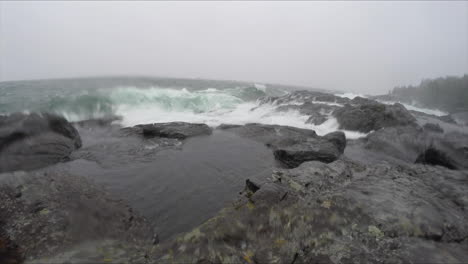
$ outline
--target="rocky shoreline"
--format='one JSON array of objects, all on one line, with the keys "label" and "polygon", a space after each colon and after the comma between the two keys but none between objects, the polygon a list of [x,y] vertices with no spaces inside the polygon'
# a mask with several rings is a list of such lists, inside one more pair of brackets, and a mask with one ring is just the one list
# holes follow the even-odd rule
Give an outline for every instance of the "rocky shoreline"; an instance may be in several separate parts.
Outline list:
[{"label": "rocky shoreline", "polygon": [[[340,128],[369,134],[359,139],[347,139],[341,130],[320,136],[315,131],[285,126],[254,124],[238,125],[226,124],[215,128],[266,145],[278,163],[269,177],[260,182],[249,180],[237,199],[192,231],[161,241],[146,219],[125,201],[114,195],[85,175],[70,174],[65,165],[70,162],[92,161],[103,166],[112,166],[107,157],[124,152],[148,161],[154,160],[160,150],[182,148],[185,140],[203,136],[210,137],[214,130],[206,125],[178,122],[140,125],[128,128],[113,127],[112,121],[93,121],[70,124],[64,118],[50,114],[16,114],[0,117],[0,253],[0,263],[295,263],[462,263],[468,260],[468,146],[468,128],[434,117],[414,114],[399,104],[388,105],[364,98],[349,99],[317,92],[299,91],[280,97],[265,97],[262,102],[275,104],[278,111],[296,110],[311,117],[307,121],[318,125],[331,117],[338,121]],[[84,147],[81,136],[97,127],[103,127],[99,153],[94,147]],[[124,146],[117,145],[124,140],[128,143]]]}]

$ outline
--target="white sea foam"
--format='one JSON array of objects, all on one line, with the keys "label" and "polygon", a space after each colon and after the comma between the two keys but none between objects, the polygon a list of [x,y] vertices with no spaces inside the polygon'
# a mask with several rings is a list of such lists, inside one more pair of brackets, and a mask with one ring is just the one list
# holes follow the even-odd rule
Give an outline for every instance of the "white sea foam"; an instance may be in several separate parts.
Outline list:
[{"label": "white sea foam", "polygon": [[337,93],[333,95],[345,98],[354,99],[354,98],[359,96],[360,97],[367,98],[367,96],[362,94],[350,93]]},{"label": "white sea foam", "polygon": [[259,84],[258,83],[254,84],[254,86],[255,88],[264,92],[266,92],[266,88],[267,89],[266,85],[262,84]]},{"label": "white sea foam", "polygon": [[317,104],[323,104],[332,106],[336,106],[343,107],[344,105],[339,103],[333,102],[317,101],[313,100],[315,101],[311,101],[312,103]]},{"label": "white sea foam", "polygon": [[[294,110],[288,111],[275,111],[278,105],[270,104],[261,104],[258,102],[249,102],[241,101],[236,97],[222,93],[213,90],[209,91],[191,92],[184,90],[169,90],[160,89],[157,91],[136,91],[137,93],[141,92],[153,96],[163,97],[171,103],[155,103],[154,100],[149,100],[150,103],[143,102],[138,104],[120,104],[115,113],[123,117],[121,124],[125,126],[132,126],[138,124],[179,121],[197,123],[204,123],[212,127],[216,127],[222,124],[242,124],[252,123],[273,124],[290,126],[315,130],[317,134],[322,135],[338,130],[338,124],[335,118],[331,118],[321,125],[305,124],[309,117]],[[344,131],[348,138],[358,138],[366,135],[364,134],[351,131]],[[193,101],[202,104],[202,106],[194,106],[190,100],[187,102],[187,98],[198,98],[199,94],[203,94],[203,98]],[[112,99],[115,95],[111,96]]]},{"label": "white sea foam", "polygon": [[[190,91],[186,89],[174,89],[154,87],[144,89],[133,87],[118,87],[118,88],[102,90],[97,93],[89,94],[81,94],[75,97],[65,98],[56,105],[55,111],[60,113],[72,122],[94,118],[102,118],[111,115],[117,115],[122,117],[119,123],[124,126],[133,126],[139,124],[181,121],[195,123],[204,123],[212,127],[216,127],[222,124],[242,124],[253,123],[272,124],[290,126],[315,130],[317,134],[322,135],[338,130],[338,122],[330,116],[329,120],[318,126],[306,123],[309,117],[296,110],[282,111],[277,111],[279,105],[274,103],[263,103],[248,98],[255,98],[264,95],[251,87],[246,89],[238,88],[220,90],[213,88],[196,91]],[[348,138],[356,138],[365,136],[365,134],[349,131],[344,131]],[[321,102],[322,103],[336,105],[335,103]],[[297,105],[304,103],[298,101]]]}]

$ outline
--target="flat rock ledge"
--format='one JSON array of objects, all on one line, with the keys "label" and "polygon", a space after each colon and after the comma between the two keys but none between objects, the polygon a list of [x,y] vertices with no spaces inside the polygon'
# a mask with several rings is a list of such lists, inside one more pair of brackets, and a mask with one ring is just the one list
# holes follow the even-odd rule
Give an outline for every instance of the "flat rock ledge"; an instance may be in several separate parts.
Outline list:
[{"label": "flat rock ledge", "polygon": [[328,163],[337,160],[343,152],[346,146],[346,138],[344,133],[339,131],[333,132],[321,137],[316,134],[314,130],[302,129],[288,126],[270,125],[251,123],[243,126],[231,125],[222,125],[217,128],[235,133],[241,136],[249,138],[263,143],[272,149],[276,159],[288,168],[293,168],[298,166],[304,162],[316,160]]},{"label": "flat rock ledge", "polygon": [[202,135],[209,135],[213,132],[211,128],[205,124],[190,123],[182,122],[170,122],[168,123],[161,123],[145,124],[137,125],[133,127],[124,128],[121,130],[127,133],[131,133],[141,135],[146,138],[156,138],[154,137],[170,138],[182,140],[190,137]]}]

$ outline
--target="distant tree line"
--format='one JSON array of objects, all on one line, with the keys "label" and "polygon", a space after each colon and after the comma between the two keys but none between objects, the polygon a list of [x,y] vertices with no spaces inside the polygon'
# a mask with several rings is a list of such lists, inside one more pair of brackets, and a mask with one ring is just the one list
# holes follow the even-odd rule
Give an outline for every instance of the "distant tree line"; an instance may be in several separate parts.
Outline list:
[{"label": "distant tree line", "polygon": [[468,111],[468,74],[463,75],[465,76],[459,77],[449,76],[449,77],[433,79],[425,79],[417,86],[408,86],[396,87],[390,92],[390,96],[401,101],[410,102],[415,101],[425,107],[435,108],[452,113]]}]

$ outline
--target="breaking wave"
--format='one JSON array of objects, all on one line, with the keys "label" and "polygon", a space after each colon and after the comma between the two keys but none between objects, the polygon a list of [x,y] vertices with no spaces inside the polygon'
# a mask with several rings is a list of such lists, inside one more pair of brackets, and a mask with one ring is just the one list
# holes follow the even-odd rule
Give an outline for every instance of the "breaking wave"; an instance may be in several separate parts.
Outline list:
[{"label": "breaking wave", "polygon": [[[115,121],[124,126],[132,126],[137,124],[178,121],[204,123],[215,128],[221,124],[235,124],[258,123],[284,125],[312,129],[321,135],[338,130],[338,122],[330,116],[329,120],[318,126],[305,123],[309,117],[294,110],[286,111],[277,111],[278,104],[261,102],[260,98],[270,95],[267,87],[260,85],[255,85],[250,87],[239,87],[227,89],[208,88],[201,90],[178,89],[154,87],[147,88],[127,87],[119,87],[107,89],[84,90],[69,94],[61,94],[49,97],[41,104],[40,109],[28,108],[32,111],[44,111],[57,113],[62,115],[70,121],[77,121],[118,116],[121,120]],[[365,135],[360,133],[349,131],[345,131],[348,138],[356,138]]]}]

